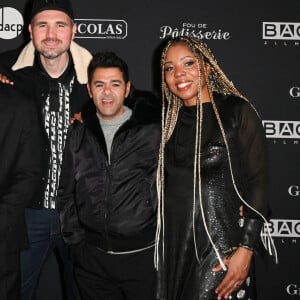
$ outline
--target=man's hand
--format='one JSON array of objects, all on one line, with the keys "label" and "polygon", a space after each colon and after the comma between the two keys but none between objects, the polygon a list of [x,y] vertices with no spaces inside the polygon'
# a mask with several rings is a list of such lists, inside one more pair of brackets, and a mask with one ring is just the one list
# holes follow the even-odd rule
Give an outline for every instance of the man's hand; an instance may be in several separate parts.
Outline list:
[{"label": "man's hand", "polygon": [[0,74],[0,82],[5,83],[3,84],[7,84],[14,85],[14,82],[9,79],[6,75]]}]

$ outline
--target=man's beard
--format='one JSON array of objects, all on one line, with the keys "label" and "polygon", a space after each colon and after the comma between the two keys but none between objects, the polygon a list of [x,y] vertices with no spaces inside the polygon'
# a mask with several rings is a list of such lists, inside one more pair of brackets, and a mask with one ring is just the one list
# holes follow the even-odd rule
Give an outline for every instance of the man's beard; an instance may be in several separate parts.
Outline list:
[{"label": "man's beard", "polygon": [[49,54],[45,52],[39,52],[41,56],[42,55],[44,58],[49,59],[54,59],[62,55],[65,51],[61,51],[63,52],[55,53],[49,53]]},{"label": "man's beard", "polygon": [[[67,51],[65,49],[49,50],[43,50],[42,46],[40,50],[39,48],[39,52],[44,58],[49,59],[54,59],[60,56]],[[53,39],[46,39],[48,40],[44,40],[46,41],[50,41]],[[60,42],[59,39],[58,41]]]}]

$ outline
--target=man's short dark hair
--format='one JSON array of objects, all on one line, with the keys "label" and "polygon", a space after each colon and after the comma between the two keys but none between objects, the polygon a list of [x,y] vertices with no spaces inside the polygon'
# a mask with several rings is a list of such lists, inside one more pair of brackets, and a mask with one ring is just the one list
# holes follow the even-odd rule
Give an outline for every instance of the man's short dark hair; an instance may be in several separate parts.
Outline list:
[{"label": "man's short dark hair", "polygon": [[92,79],[94,73],[97,68],[110,68],[114,67],[119,69],[122,72],[125,83],[129,82],[129,74],[128,67],[124,60],[122,59],[113,52],[97,52],[93,57],[88,67],[88,82],[91,83]]}]

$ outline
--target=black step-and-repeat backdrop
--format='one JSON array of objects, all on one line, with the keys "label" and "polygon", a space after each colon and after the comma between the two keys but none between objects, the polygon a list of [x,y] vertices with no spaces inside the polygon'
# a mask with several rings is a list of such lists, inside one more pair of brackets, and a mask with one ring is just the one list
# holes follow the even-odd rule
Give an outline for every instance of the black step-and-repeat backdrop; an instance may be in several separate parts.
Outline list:
[{"label": "black step-and-repeat backdrop", "polygon": [[[269,144],[271,183],[270,202],[272,210],[272,217],[269,227],[278,251],[279,261],[278,266],[265,257],[257,260],[258,300],[278,299],[279,300],[300,299],[300,172],[300,57],[300,0],[253,0],[249,1],[231,0],[224,1],[216,0],[205,1],[192,0],[137,0],[125,1],[73,0],[78,29],[75,41],[94,53],[101,50],[113,50],[127,61],[130,67],[130,74],[133,84],[140,89],[159,91],[159,75],[156,54],[161,40],[167,37],[181,35],[190,35],[205,39],[207,43],[214,51],[219,63],[241,92],[253,102],[262,117]],[[11,49],[22,45],[27,36],[26,10],[25,0],[0,0],[0,51]],[[44,284],[40,289],[41,299],[59,299],[60,295],[56,269],[50,264],[44,275]]]}]

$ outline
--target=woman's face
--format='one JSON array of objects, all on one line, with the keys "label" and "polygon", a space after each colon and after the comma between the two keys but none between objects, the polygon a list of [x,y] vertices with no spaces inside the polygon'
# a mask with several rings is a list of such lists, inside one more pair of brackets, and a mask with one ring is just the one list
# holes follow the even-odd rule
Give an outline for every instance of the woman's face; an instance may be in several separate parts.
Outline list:
[{"label": "woman's face", "polygon": [[[190,49],[185,43],[178,43],[173,45],[167,50],[165,58],[164,70],[165,74],[165,79],[170,91],[182,100],[185,106],[189,106],[196,105],[197,95],[198,97],[199,72],[196,57]],[[202,92],[203,90],[207,91],[207,87],[205,82],[203,79],[202,88]]]}]

